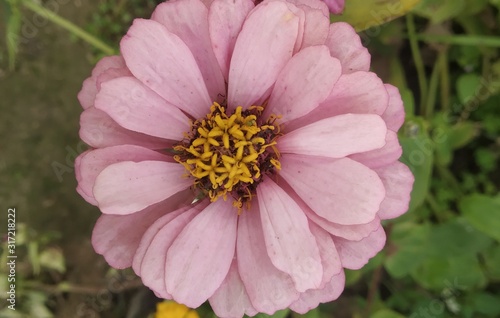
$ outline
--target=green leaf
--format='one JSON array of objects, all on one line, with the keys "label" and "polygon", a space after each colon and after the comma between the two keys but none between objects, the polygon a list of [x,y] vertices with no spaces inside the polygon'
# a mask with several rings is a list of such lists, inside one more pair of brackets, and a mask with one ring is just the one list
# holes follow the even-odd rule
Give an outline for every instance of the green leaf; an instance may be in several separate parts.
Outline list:
[{"label": "green leaf", "polygon": [[428,193],[429,189],[432,172],[434,149],[434,145],[427,132],[427,124],[424,119],[418,117],[407,121],[404,128],[404,135],[400,137],[400,141],[403,151],[401,161],[409,167],[415,177],[415,180],[411,196],[409,211],[412,211],[423,203]]},{"label": "green leaf", "polygon": [[433,226],[430,231],[429,240],[432,244],[426,248],[428,248],[429,255],[437,257],[457,257],[464,254],[473,255],[488,248],[493,242],[491,239],[482,233],[474,229],[461,218],[457,218],[445,223]]},{"label": "green leaf", "polygon": [[393,226],[389,242],[390,245],[386,248],[389,254],[386,259],[384,266],[390,275],[395,278],[401,278],[407,275],[413,270],[417,268],[428,256],[428,251],[430,231],[431,228],[429,224],[419,225],[412,223],[400,223]]},{"label": "green leaf", "polygon": [[65,266],[65,259],[60,249],[54,248],[48,248],[40,253],[39,258],[40,265],[45,268],[55,270],[61,273],[64,273],[66,269]]},{"label": "green leaf", "polygon": [[377,1],[355,0],[346,1],[345,9],[341,15],[331,15],[331,22],[337,22],[341,21],[349,23],[359,32],[367,29],[376,27],[406,14],[414,8],[421,0],[381,0]]},{"label": "green leaf", "polygon": [[254,316],[256,318],[286,318],[290,311],[289,309],[285,309],[283,310],[278,311],[272,315],[268,315],[263,313],[260,313]]},{"label": "green leaf", "polygon": [[321,316],[320,312],[318,308],[316,308],[311,310],[305,314],[301,315],[302,314],[293,313],[292,316],[294,318],[320,318]]},{"label": "green leaf", "polygon": [[460,76],[457,80],[456,88],[459,100],[462,104],[466,104],[470,99],[475,97],[481,84],[481,77],[477,74],[471,73],[469,74],[465,74]]},{"label": "green leaf", "polygon": [[445,289],[460,290],[483,287],[488,282],[484,274],[476,256],[464,254],[456,257],[442,257],[438,256],[428,259],[416,270],[412,272],[412,276],[419,284],[428,289],[441,290]]},{"label": "green leaf", "polygon": [[449,144],[452,149],[458,149],[463,147],[471,142],[479,133],[478,126],[470,122],[460,122],[451,127],[450,131],[449,131],[447,143]]},{"label": "green leaf", "polygon": [[482,256],[484,260],[484,264],[485,266],[486,272],[489,278],[493,280],[500,281],[500,266],[498,266],[500,263],[500,246],[497,245],[493,247],[482,253]]},{"label": "green leaf", "polygon": [[436,24],[455,17],[459,15],[465,8],[465,0],[423,0],[413,11],[419,15],[420,15],[429,19]]},{"label": "green leaf", "polygon": [[496,317],[500,316],[500,303],[498,300],[498,295],[496,296],[489,293],[484,292],[482,293],[473,294],[470,298],[471,303],[472,301],[473,307],[477,310],[475,311],[488,316],[489,317]]},{"label": "green leaf", "polygon": [[485,234],[499,241],[500,241],[500,197],[495,198],[479,194],[473,194],[462,199],[459,204],[459,209],[467,221],[474,227]]},{"label": "green leaf", "polygon": [[377,312],[370,316],[370,318],[405,318],[405,316],[398,313],[389,309],[384,309],[377,311]]}]

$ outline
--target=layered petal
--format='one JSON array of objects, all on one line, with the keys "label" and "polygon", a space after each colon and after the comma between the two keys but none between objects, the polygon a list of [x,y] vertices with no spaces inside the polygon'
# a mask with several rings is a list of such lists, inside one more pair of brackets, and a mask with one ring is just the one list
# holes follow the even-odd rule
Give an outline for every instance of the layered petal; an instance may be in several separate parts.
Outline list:
[{"label": "layered petal", "polygon": [[95,107],[105,112],[115,121],[124,128],[134,131],[157,137],[174,140],[182,140],[185,132],[190,130],[190,119],[176,107],[166,101],[134,77],[122,77],[103,83],[100,91],[97,95],[95,103]]},{"label": "layered petal", "polygon": [[315,289],[309,290],[301,294],[299,299],[295,302],[290,305],[290,309],[300,314],[304,314],[312,309],[317,307],[320,303],[324,303],[333,301],[337,299],[340,295],[344,289],[345,283],[345,275],[343,269],[329,281],[323,289]]},{"label": "layered petal", "polygon": [[157,6],[152,16],[152,20],[159,22],[167,28],[171,32],[179,37],[187,46],[193,55],[201,72],[210,97],[212,101],[222,102],[221,97],[225,95],[225,85],[224,78],[214,53],[209,33],[208,10],[206,6],[199,0],[186,0],[184,1],[173,1],[165,2]]},{"label": "layered petal", "polygon": [[310,222],[309,225],[311,232],[315,237],[319,250],[321,256],[321,260],[323,268],[323,273],[321,285],[316,289],[323,289],[326,284],[330,282],[333,276],[336,275],[342,271],[342,267],[339,256],[332,238],[330,234],[326,231],[314,223]]},{"label": "layered petal", "polygon": [[381,180],[375,172],[349,158],[331,159],[309,156],[286,154],[281,157],[282,169],[279,173],[300,197],[315,213],[331,222],[346,225],[363,224],[373,221],[385,195],[385,191]]},{"label": "layered petal", "polygon": [[170,32],[160,23],[150,20],[136,19],[126,35],[122,40],[120,44],[122,54],[128,67],[134,76],[170,103],[185,111],[196,118],[205,116],[212,102],[207,90],[203,76],[192,53],[186,44],[176,35]]},{"label": "layered petal", "polygon": [[286,125],[286,130],[290,131],[299,127],[312,123],[321,119],[338,115],[350,113],[359,114],[373,114],[382,115],[386,109],[389,101],[389,96],[382,81],[374,73],[366,72],[354,72],[356,73],[342,75],[335,84],[328,98],[306,116],[304,116]]},{"label": "layered petal", "polygon": [[284,123],[302,116],[308,113],[315,108],[328,97],[334,85],[339,78],[341,73],[341,67],[339,61],[329,55],[328,49],[324,46],[317,46],[307,48],[294,55],[281,72],[276,81],[267,106],[262,117],[266,118],[272,113],[281,115],[280,122]]},{"label": "layered petal", "polygon": [[390,165],[385,167],[375,169],[382,181],[386,191],[386,195],[381,204],[378,214],[381,219],[390,219],[395,218],[406,212],[409,208],[410,196],[414,182],[414,178],[409,168],[401,162],[397,161]]},{"label": "layered petal", "polygon": [[314,288],[318,288],[322,282],[323,268],[318,246],[314,236],[309,229],[307,218],[300,208],[289,195],[270,179],[266,178],[257,189],[257,194],[264,237],[269,257],[276,268],[290,275],[295,284],[297,291],[302,292],[308,289]]},{"label": "layered petal", "polygon": [[264,96],[276,81],[278,75],[291,57],[297,37],[298,27],[298,18],[288,8],[286,4],[276,1],[263,3],[254,9],[248,16],[236,41],[230,66],[228,88],[228,105],[230,109],[234,109],[238,106],[248,107]]},{"label": "layered petal", "polygon": [[208,19],[208,28],[212,44],[212,48],[219,65],[222,71],[223,76],[227,81],[229,74],[230,63],[237,37],[248,14],[254,7],[253,1],[249,0],[231,1],[233,0],[215,0],[209,8]]},{"label": "layered petal", "polygon": [[83,112],[80,117],[80,130],[79,134],[81,139],[89,145],[95,148],[102,148],[119,145],[136,145],[152,149],[160,149],[169,148],[172,144],[172,142],[161,138],[149,136],[148,135],[126,129],[117,124],[109,115],[104,112],[93,107],[90,107]]},{"label": "layered petal", "polygon": [[395,87],[389,84],[385,84],[385,87],[389,95],[389,103],[387,108],[383,114],[382,113],[382,118],[386,121],[387,127],[396,133],[404,123],[405,116],[405,112],[403,102],[399,90]]},{"label": "layered petal", "polygon": [[253,206],[239,217],[238,229],[237,252],[238,267],[240,275],[253,306],[257,311],[272,314],[276,311],[287,307],[294,301],[298,299],[299,295],[290,276],[279,270],[275,267],[269,258],[261,224],[259,208],[255,205],[251,205]]},{"label": "layered petal", "polygon": [[391,164],[399,159],[402,154],[402,149],[399,143],[398,137],[396,133],[388,129],[385,138],[385,144],[383,147],[369,151],[361,153],[354,154],[349,156],[351,159],[355,160],[372,169],[386,166]]},{"label": "layered petal", "polygon": [[341,158],[351,154],[365,152],[383,147],[386,143],[385,139],[387,130],[385,123],[380,116],[371,114],[347,114],[327,118],[320,120],[306,126],[301,127],[287,134],[279,139],[278,147],[281,153],[289,153],[316,156],[322,156],[334,158]]},{"label": "layered petal", "polygon": [[191,186],[192,180],[184,177],[185,173],[184,167],[176,163],[157,161],[143,161],[139,162],[125,161],[108,166],[97,176],[93,190],[93,193],[101,211],[107,214],[130,214],[141,210],[151,205],[166,199],[175,194]]},{"label": "layered petal", "polygon": [[329,48],[332,56],[337,58],[341,61],[343,69],[343,73],[347,74],[359,71],[369,71],[371,57],[367,49],[362,44],[359,36],[350,24],[343,22],[339,22],[330,24],[328,36],[325,43]]},{"label": "layered petal", "polygon": [[[189,208],[184,208],[179,211],[172,212],[173,216],[166,218],[169,221],[160,219],[154,224],[154,228],[163,225],[156,233],[148,245],[142,260],[140,270],[140,275],[144,285],[155,291],[163,298],[171,299],[173,297],[166,291],[166,275],[170,274],[166,266],[167,253],[175,240],[188,223],[202,210],[197,206],[192,206]],[[147,243],[142,240],[141,245]]]},{"label": "layered petal", "polygon": [[221,285],[213,295],[208,299],[213,310],[218,317],[241,317],[244,315],[253,316],[258,312],[253,308],[239,273],[236,259],[234,259],[227,275]]},{"label": "layered petal", "polygon": [[77,97],[82,107],[86,109],[93,106],[96,94],[98,90],[97,87],[97,80],[98,76],[105,72],[106,70],[115,68],[116,69],[126,68],[125,62],[121,56],[109,56],[103,58],[97,63],[92,72],[92,75],[83,82],[82,88]]},{"label": "layered petal", "polygon": [[147,160],[166,161],[173,161],[170,157],[149,149],[137,146],[129,145],[118,145],[120,146],[115,146],[92,150],[84,153],[77,158],[78,165],[77,169],[79,176],[77,190],[81,193],[85,194],[84,198],[92,204],[97,205],[97,202],[93,195],[93,189],[96,177],[98,176],[103,169],[112,164],[124,161],[129,161],[138,162]]},{"label": "layered petal", "polygon": [[109,215],[103,214],[98,220],[93,230],[92,237],[92,245],[97,253],[103,255],[107,262],[112,266],[119,269],[130,267],[135,253],[143,235],[150,226],[158,219],[192,200],[193,195],[190,191],[186,191],[164,201],[149,207],[140,212],[129,215]]},{"label": "layered petal", "polygon": [[227,275],[235,252],[238,215],[230,201],[219,200],[212,203],[194,218],[179,235],[168,251],[165,265],[168,270],[165,281],[167,290],[176,301],[193,308],[198,307],[211,296],[220,286]]},{"label": "layered petal", "polygon": [[361,268],[385,246],[386,236],[383,227],[381,226],[367,237],[359,241],[350,241],[334,237],[334,241],[340,256],[343,267],[349,269],[356,270]]}]

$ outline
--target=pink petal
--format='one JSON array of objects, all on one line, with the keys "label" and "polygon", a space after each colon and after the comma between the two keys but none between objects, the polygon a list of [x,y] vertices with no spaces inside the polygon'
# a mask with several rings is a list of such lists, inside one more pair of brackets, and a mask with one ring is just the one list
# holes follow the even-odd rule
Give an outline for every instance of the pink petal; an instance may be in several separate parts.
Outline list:
[{"label": "pink petal", "polygon": [[75,160],[74,166],[75,172],[75,176],[78,183],[76,190],[87,202],[95,206],[97,206],[97,201],[94,200],[93,194],[91,195],[86,194],[83,190],[80,184],[82,180],[81,167],[81,161],[84,156],[88,154],[91,150],[87,150],[78,156]]},{"label": "pink petal", "polygon": [[349,240],[360,240],[366,237],[380,226],[380,221],[379,217],[375,217],[375,219],[368,223],[364,224],[346,225],[342,225],[327,221],[316,214],[310,210],[304,210],[306,214],[309,219],[321,227],[332,235],[343,238]]},{"label": "pink petal", "polygon": [[323,289],[326,284],[330,282],[333,276],[341,272],[343,268],[342,267],[339,256],[332,238],[330,234],[326,231],[314,223],[310,222],[309,225],[311,232],[315,237],[319,250],[321,256],[321,260],[323,268],[323,273],[321,285],[317,289]]},{"label": "pink petal", "polygon": [[292,3],[304,12],[303,38],[301,40],[300,48],[302,49],[311,46],[324,44],[328,35],[329,31],[330,22],[328,9],[322,1],[316,0],[288,0],[286,1]]},{"label": "pink petal", "polygon": [[367,237],[359,241],[350,241],[334,237],[334,241],[340,256],[343,267],[349,269],[356,270],[361,268],[385,246],[386,236],[382,225],[379,229],[373,232]]},{"label": "pink petal", "polygon": [[381,148],[361,153],[351,155],[350,158],[355,160],[359,162],[372,169],[385,166],[391,164],[399,159],[402,153],[402,149],[399,143],[397,134],[390,130],[388,130],[385,139],[385,145]]},{"label": "pink petal", "polygon": [[96,98],[95,107],[105,112],[113,118],[118,124],[127,129],[153,136],[167,139],[178,140],[182,140],[185,132],[190,130],[190,119],[185,115],[176,107],[170,104],[144,85],[134,77],[122,77],[104,83]]},{"label": "pink petal", "polygon": [[405,116],[405,112],[403,102],[400,95],[399,90],[395,87],[389,84],[385,84],[385,88],[386,88],[389,95],[389,103],[386,111],[382,114],[382,118],[386,121],[387,127],[395,132],[397,132],[404,123]]},{"label": "pink petal", "polygon": [[345,0],[324,0],[328,7],[330,11],[334,14],[341,14],[344,9],[345,4]]},{"label": "pink petal", "polygon": [[329,33],[325,43],[330,49],[331,55],[337,58],[341,61],[343,69],[343,73],[347,74],[359,71],[369,71],[370,67],[371,57],[367,49],[362,45],[360,37],[353,28],[352,26],[344,22],[338,22],[330,25]]},{"label": "pink petal", "polygon": [[167,200],[151,206],[137,213],[130,215],[109,215],[103,214],[98,220],[94,228],[92,235],[92,244],[97,253],[103,255],[106,260],[112,267],[120,269],[131,267],[133,258],[143,235],[150,226],[158,219],[162,216],[174,210],[180,205],[188,203],[189,198],[193,199],[193,194],[189,192],[184,192],[179,195],[173,196]]},{"label": "pink petal", "polygon": [[308,289],[319,287],[321,283],[323,274],[323,268],[317,242],[314,235],[310,231],[307,218],[292,198],[269,178],[266,178],[257,188],[257,194],[264,237],[269,257],[276,268],[290,275],[295,284],[297,291],[302,292]]},{"label": "pink petal", "polygon": [[379,217],[375,217],[373,221],[365,224],[345,225],[337,224],[329,221],[319,216],[308,207],[305,203],[283,179],[279,178],[278,182],[283,189],[287,192],[300,207],[310,221],[309,223],[311,230],[316,224],[332,235],[340,237],[349,240],[360,240],[366,237],[380,226],[380,221]]},{"label": "pink petal", "polygon": [[338,61],[330,56],[328,49],[324,46],[317,46],[304,49],[295,55],[287,64],[278,76],[269,101],[263,116],[266,118],[272,113],[283,116],[279,121],[283,123],[305,115],[315,108],[328,97],[335,83],[338,79],[341,73],[341,67]]},{"label": "pink petal", "polygon": [[253,204],[250,210],[244,212],[239,218],[237,248],[237,256],[239,273],[244,284],[253,306],[257,311],[272,314],[276,311],[287,307],[294,301],[298,299],[299,295],[290,276],[277,269],[272,263],[268,255],[260,218],[258,205]]},{"label": "pink petal", "polygon": [[80,121],[80,138],[89,145],[95,148],[101,148],[126,144],[133,145],[137,145],[148,148],[155,149],[164,149],[171,146],[172,142],[159,138],[128,130],[119,125],[108,115],[104,112],[93,107],[90,107],[81,114]]},{"label": "pink petal", "polygon": [[321,119],[338,115],[350,113],[361,114],[373,114],[382,115],[387,107],[389,99],[388,94],[381,79],[377,77],[374,73],[366,72],[357,72],[355,73],[342,75],[336,83],[328,98],[309,114],[294,121],[286,125],[286,130],[290,131],[299,127],[312,123]]},{"label": "pink petal", "polygon": [[319,10],[322,14],[324,16],[328,18],[329,18],[330,14],[328,8],[322,0],[285,0],[288,2],[292,3],[298,7],[304,9],[315,9]]},{"label": "pink petal", "polygon": [[[165,219],[158,222],[160,224],[164,223],[163,227],[157,231],[147,248],[142,260],[140,271],[140,275],[143,282],[146,286],[158,293],[163,297],[172,299],[172,295],[168,293],[165,286],[166,276],[170,274],[169,270],[165,266],[168,251],[175,240],[181,232],[194,217],[200,213],[201,209],[197,206],[192,206],[189,208],[184,208],[179,211],[174,212],[175,216],[165,223]],[[156,222],[153,226],[157,229]],[[144,245],[143,240],[140,245]]]},{"label": "pink petal", "polygon": [[[144,234],[137,249],[133,259],[132,266],[133,269],[137,275],[141,275],[141,270],[144,258],[153,240],[159,231],[176,217],[187,211],[196,210],[199,212],[203,210],[209,203],[209,200],[201,200],[195,204],[191,204],[186,206],[179,207],[179,205],[176,210],[165,215],[155,221],[147,230]],[[173,196],[174,198],[187,192],[187,193],[192,192],[190,188],[177,194]],[[167,246],[164,250],[165,256],[168,248]],[[164,261],[160,265],[164,266]]]},{"label": "pink petal", "polygon": [[238,1],[228,0],[215,0],[209,8],[209,15],[208,19],[210,36],[212,44],[212,48],[223,74],[225,79],[228,79],[230,63],[237,37],[248,14],[254,7],[253,1],[249,0],[242,0]]},{"label": "pink petal", "polygon": [[219,288],[209,299],[210,304],[217,317],[241,317],[244,315],[253,316],[258,313],[253,307],[240,276],[238,272],[238,268],[236,259],[233,259],[229,272]]},{"label": "pink petal", "polygon": [[332,277],[332,278],[328,284],[322,289],[317,289],[309,290],[301,294],[300,298],[295,302],[291,304],[290,309],[300,314],[304,314],[312,309],[317,307],[320,303],[324,303],[332,301],[337,299],[341,294],[344,289],[345,281],[345,276],[344,271],[343,271]]},{"label": "pink petal", "polygon": [[92,72],[92,75],[83,82],[82,90],[78,94],[78,99],[83,108],[86,109],[93,106],[96,94],[97,94],[97,77],[107,70],[113,68],[126,68],[123,58],[120,56],[109,56],[103,58],[97,63]]},{"label": "pink petal", "polygon": [[212,203],[189,223],[179,235],[168,251],[165,265],[168,270],[165,281],[167,290],[173,297],[173,299],[190,307],[194,308],[199,306],[210,297],[221,285],[228,272],[235,253],[236,237],[238,214],[230,201],[219,200]]},{"label": "pink petal", "polygon": [[382,202],[378,214],[381,219],[390,219],[395,218],[406,212],[409,208],[410,196],[414,181],[414,176],[408,167],[404,164],[398,161],[397,161],[390,165],[385,167],[375,169],[383,182],[386,192],[385,198]]},{"label": "pink petal", "polygon": [[373,220],[385,195],[383,184],[377,174],[363,165],[348,158],[332,159],[317,157],[286,154],[280,159],[282,167],[280,174],[302,199],[315,213],[331,222],[347,225],[364,224]]},{"label": "pink petal", "polygon": [[168,31],[161,23],[151,20],[136,19],[126,35],[120,43],[122,54],[129,69],[138,79],[166,100],[196,118],[200,118],[206,115],[212,102],[204,82],[202,74],[193,55],[185,43],[178,36]]},{"label": "pink petal", "polygon": [[341,158],[351,154],[364,152],[380,148],[384,146],[387,129],[385,123],[380,116],[371,114],[346,114],[323,119],[306,126],[304,126],[286,134],[279,139],[277,146],[281,153],[289,153],[336,158]]},{"label": "pink petal", "polygon": [[125,68],[112,68],[107,70],[98,76],[96,84],[97,86],[98,93],[101,89],[102,84],[106,82],[117,78],[124,77],[131,77],[133,76],[128,69],[129,68],[123,67]]},{"label": "pink petal", "polygon": [[97,176],[93,190],[93,194],[99,205],[100,210],[104,213],[109,214],[130,214],[141,210],[151,205],[161,201],[189,187],[194,182],[189,178],[185,177],[185,168],[177,163],[157,161],[144,161],[138,162],[127,161],[113,164],[107,167]]},{"label": "pink petal", "polygon": [[263,97],[277,79],[278,75],[291,57],[297,36],[298,28],[298,19],[288,8],[286,4],[276,1],[272,1],[261,4],[252,11],[245,22],[236,42],[230,66],[228,86],[228,106],[233,109],[239,106],[247,107]]},{"label": "pink petal", "polygon": [[222,102],[221,96],[225,95],[225,85],[224,78],[213,51],[209,33],[208,14],[208,9],[200,0],[186,0],[184,1],[173,1],[165,2],[157,6],[152,16],[152,19],[162,24],[171,32],[179,37],[187,46],[193,55],[200,70],[212,101],[218,101]]},{"label": "pink petal", "polygon": [[108,147],[101,149],[95,149],[80,155],[77,159],[79,163],[79,167],[76,169],[80,177],[78,181],[78,187],[85,195],[87,197],[97,204],[93,195],[93,185],[94,187],[96,177],[100,174],[103,169],[112,164],[123,161],[132,161],[136,162],[148,160],[166,161],[173,160],[167,156],[146,148],[130,145],[121,145],[119,146]]}]

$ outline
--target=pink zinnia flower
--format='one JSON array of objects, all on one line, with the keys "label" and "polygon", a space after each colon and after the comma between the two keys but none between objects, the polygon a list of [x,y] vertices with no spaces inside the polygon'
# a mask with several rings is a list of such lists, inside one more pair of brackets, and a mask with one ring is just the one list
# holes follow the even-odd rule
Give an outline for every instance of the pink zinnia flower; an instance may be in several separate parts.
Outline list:
[{"label": "pink zinnia flower", "polygon": [[344,286],[344,268],[359,269],[384,246],[386,238],[379,221],[399,216],[407,210],[413,178],[408,168],[397,160],[402,153],[396,133],[404,121],[402,102],[397,89],[382,82],[374,73],[369,72],[370,57],[354,30],[345,23],[329,24],[328,9],[322,1],[291,0],[266,1],[254,7],[253,1],[216,0],[207,5],[197,0],[178,0],[159,4],[150,20],[137,19],[121,42],[121,55],[102,59],[85,82],[78,98],[85,109],[81,116],[80,137],[93,148],[77,158],[76,167],[79,193],[103,212],[92,234],[93,247],[115,268],[131,267],[157,295],[194,308],[209,300],[216,314],[222,317],[239,317],[264,312],[269,314],[287,307],[301,313],[338,297]]}]

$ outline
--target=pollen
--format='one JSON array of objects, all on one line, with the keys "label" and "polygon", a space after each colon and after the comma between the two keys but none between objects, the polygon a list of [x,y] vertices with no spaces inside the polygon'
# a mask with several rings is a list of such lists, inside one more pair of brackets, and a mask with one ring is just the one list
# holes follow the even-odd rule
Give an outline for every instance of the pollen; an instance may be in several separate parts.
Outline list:
[{"label": "pollen", "polygon": [[192,129],[185,140],[173,147],[176,154],[173,158],[186,168],[188,177],[194,177],[194,187],[199,190],[213,202],[222,197],[225,201],[229,194],[234,200],[233,204],[241,214],[243,207],[249,207],[257,186],[261,182],[264,175],[274,174],[276,170],[280,170],[279,153],[275,146],[276,140],[280,134],[280,128],[276,121],[278,116],[272,116],[265,122],[261,121],[262,106],[252,106],[245,110],[240,106],[230,115],[226,114],[226,108],[215,102],[210,108],[210,113],[204,118],[194,121],[191,125]]}]

